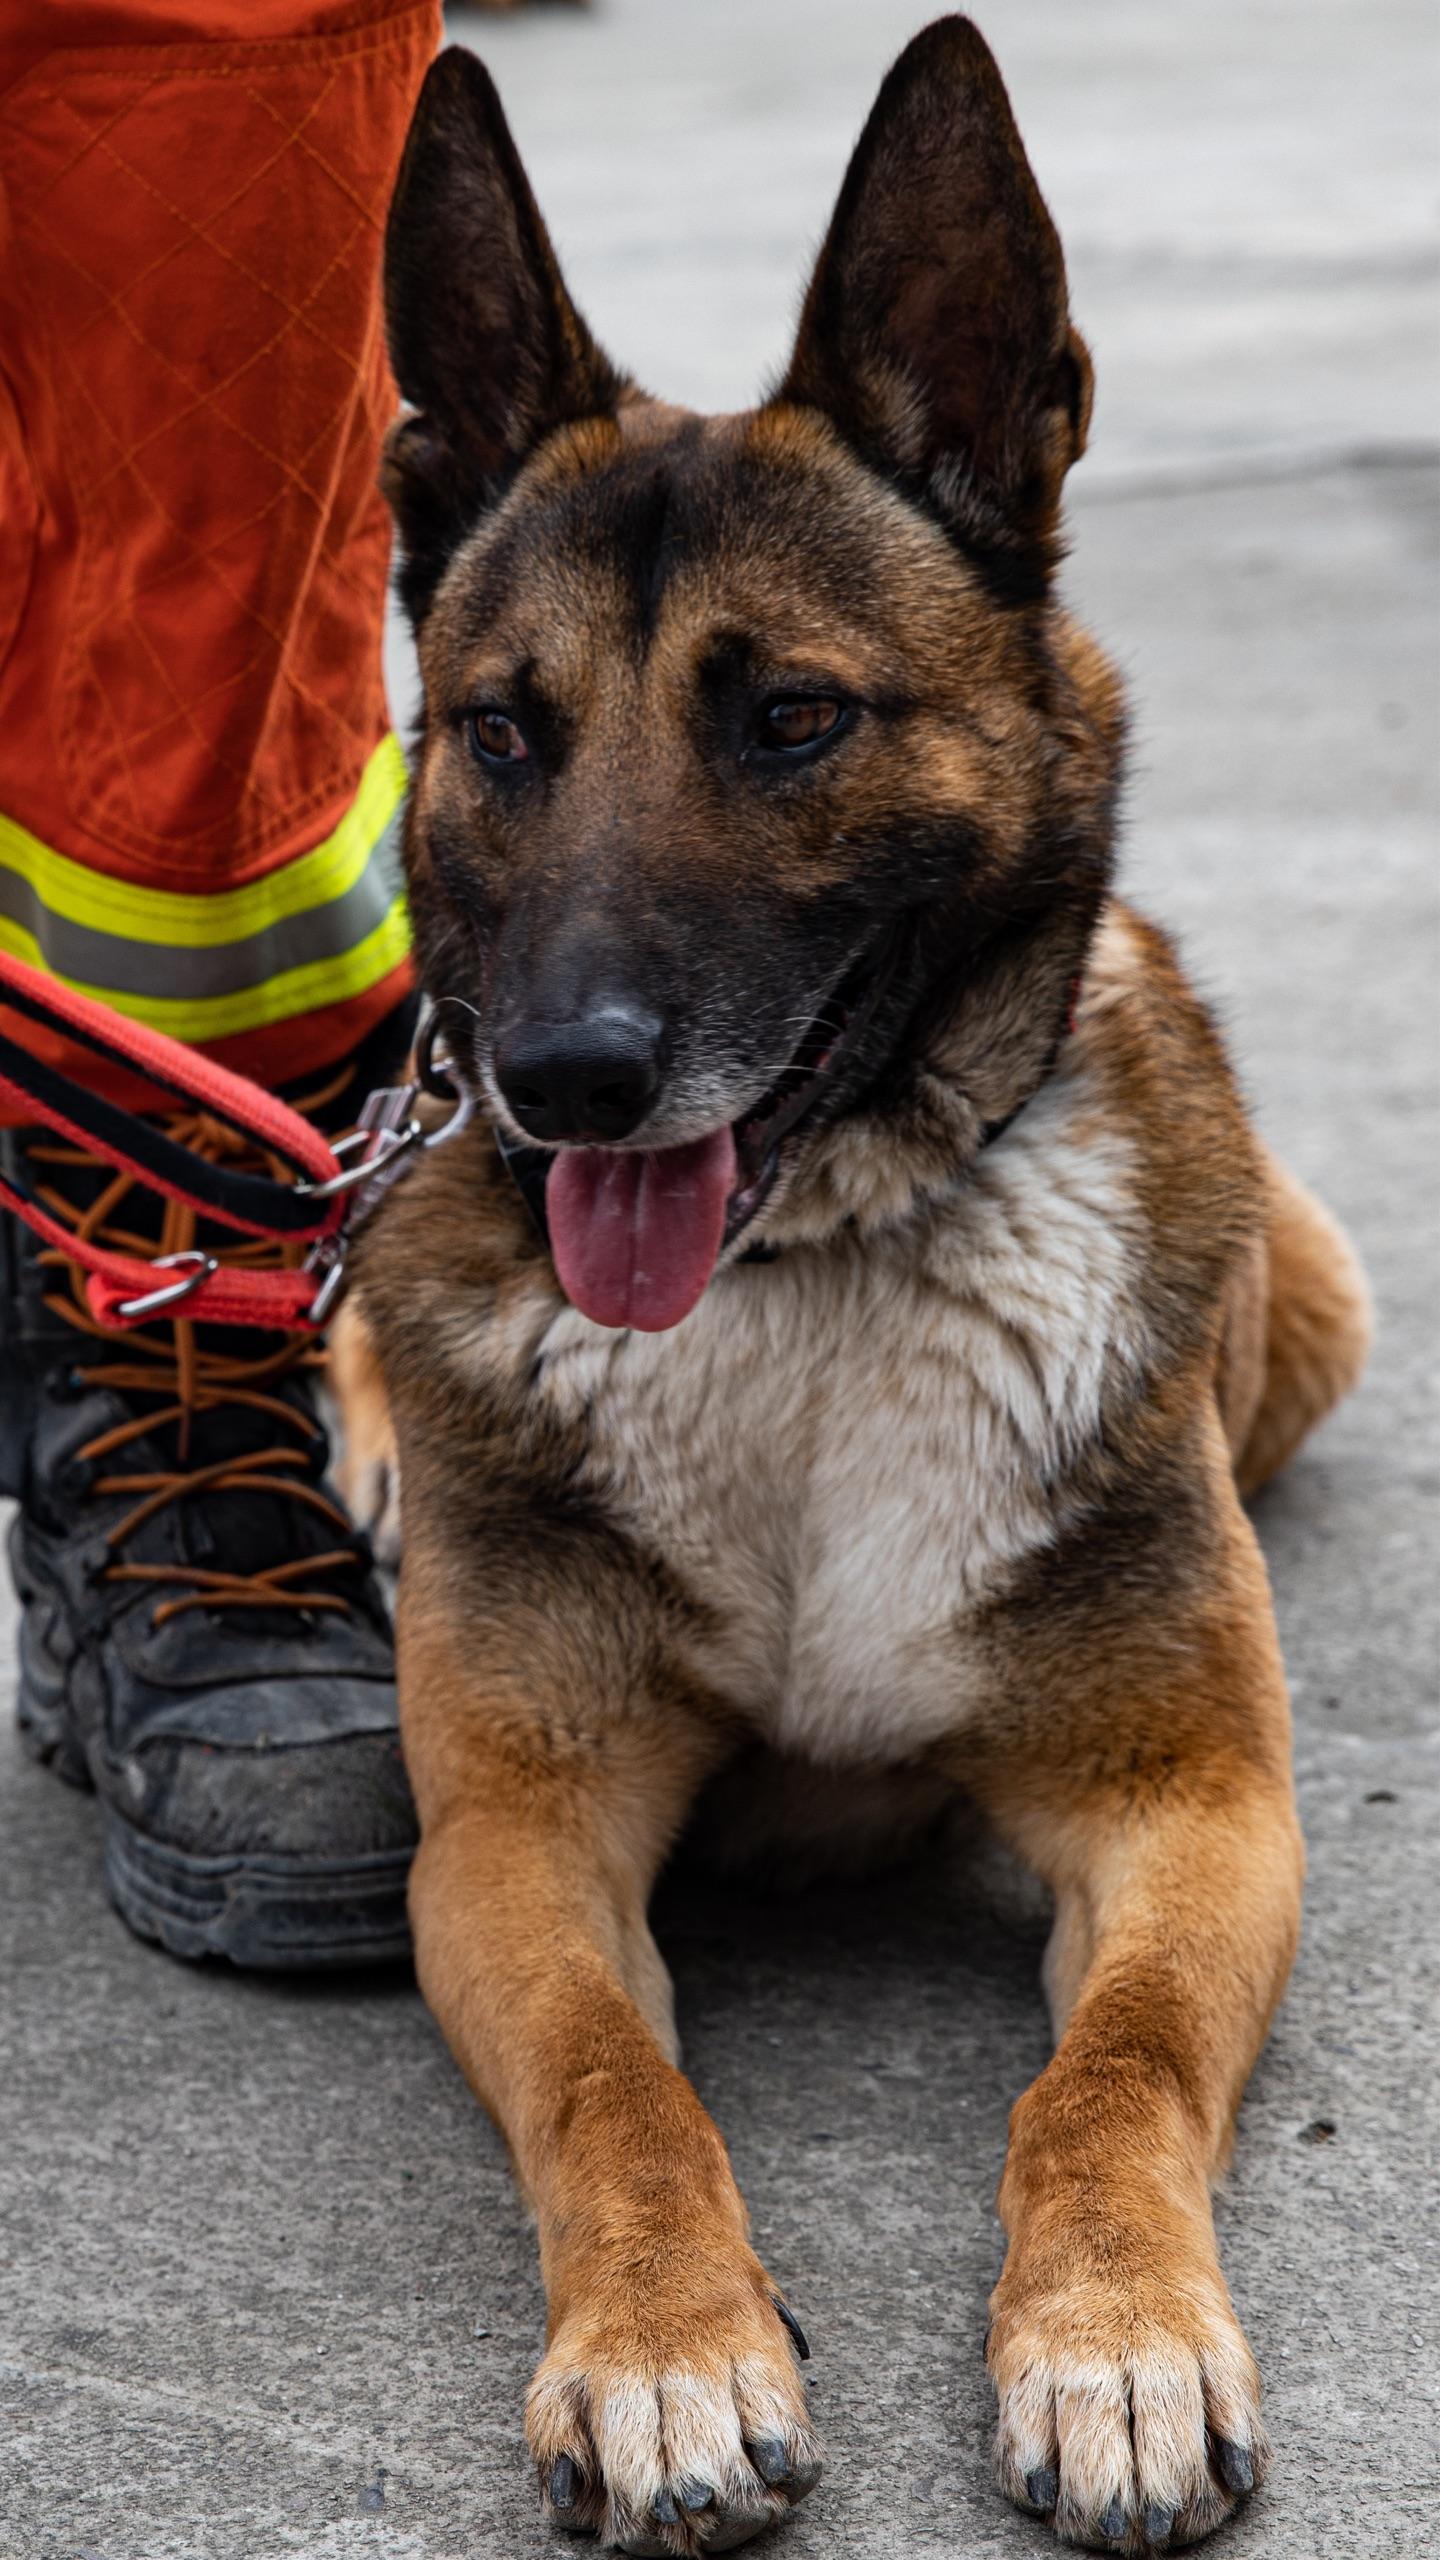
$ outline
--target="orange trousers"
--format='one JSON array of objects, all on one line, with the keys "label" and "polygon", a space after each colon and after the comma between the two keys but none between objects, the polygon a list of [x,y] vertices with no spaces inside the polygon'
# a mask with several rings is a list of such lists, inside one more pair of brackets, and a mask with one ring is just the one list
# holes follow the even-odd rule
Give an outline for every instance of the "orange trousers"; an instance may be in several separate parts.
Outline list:
[{"label": "orange trousers", "polygon": [[394,845],[404,763],[388,725],[380,664],[390,537],[375,483],[379,443],[394,408],[377,286],[385,210],[412,103],[439,31],[436,0],[21,0],[0,15],[0,945],[264,1081],[287,1080],[340,1060],[408,991],[408,941]]}]

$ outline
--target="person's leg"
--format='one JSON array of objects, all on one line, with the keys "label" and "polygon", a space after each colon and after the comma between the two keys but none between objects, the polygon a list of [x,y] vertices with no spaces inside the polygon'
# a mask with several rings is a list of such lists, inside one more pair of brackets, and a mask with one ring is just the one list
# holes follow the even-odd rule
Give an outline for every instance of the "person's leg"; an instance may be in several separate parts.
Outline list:
[{"label": "person's leg", "polygon": [[[376,292],[383,217],[412,99],[438,32],[434,6],[367,0],[37,0],[0,44],[0,346],[0,945],[340,1119],[406,1039],[410,973],[393,838],[404,764],[386,724],[380,666],[389,540],[374,483],[379,441],[394,405]],[[401,1952],[412,1819],[396,1742],[390,1633],[364,1546],[323,1481],[325,1450],[303,1347],[174,1322],[120,1338],[93,1325],[72,1267],[8,1233],[0,1476],[20,1501],[11,1550],[23,1605],[20,1718],[34,1749],[104,1797],[110,1889],[128,1920],[178,1951],[262,1963],[332,1962]],[[31,1131],[5,1135],[61,1217],[169,1253],[194,1240],[190,1222]],[[219,1150],[224,1133],[200,1122],[189,1134]]]}]

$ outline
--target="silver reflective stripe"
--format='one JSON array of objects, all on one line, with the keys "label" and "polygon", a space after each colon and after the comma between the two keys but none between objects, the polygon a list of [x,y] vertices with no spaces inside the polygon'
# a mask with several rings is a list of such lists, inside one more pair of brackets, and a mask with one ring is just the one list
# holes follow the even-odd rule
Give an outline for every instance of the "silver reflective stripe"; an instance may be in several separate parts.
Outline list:
[{"label": "silver reflective stripe", "polygon": [[0,811],[0,949],[58,976],[81,992],[151,1027],[193,1044],[229,1038],[363,996],[405,960],[410,941],[398,856],[407,770],[398,740],[389,734],[375,746],[348,807],[324,839],[260,876],[236,884],[184,892],[105,873],[49,845]]},{"label": "silver reflective stripe", "polygon": [[138,940],[97,929],[49,909],[30,880],[0,865],[0,917],[8,918],[35,945],[40,965],[71,982],[100,989],[110,997],[136,996],[198,1003],[255,988],[291,970],[337,959],[365,942],[385,921],[399,892],[401,821],[398,812],[384,829],[360,874],[341,895],[280,918],[257,932],[221,943],[201,946]]}]

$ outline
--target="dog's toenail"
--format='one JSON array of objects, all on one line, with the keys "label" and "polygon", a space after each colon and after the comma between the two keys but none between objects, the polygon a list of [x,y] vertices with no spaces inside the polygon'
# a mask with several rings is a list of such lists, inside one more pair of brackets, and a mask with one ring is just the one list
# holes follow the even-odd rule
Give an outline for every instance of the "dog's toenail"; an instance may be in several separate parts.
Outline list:
[{"label": "dog's toenail", "polygon": [[1157,2549],[1168,2541],[1174,2523],[1176,2509],[1154,2503],[1144,2510],[1143,2525],[1147,2541]]},{"label": "dog's toenail", "polygon": [[753,2466],[767,2485],[777,2486],[791,2478],[792,2466],[784,2444],[780,2439],[763,2439],[748,2443],[746,2449]]},{"label": "dog's toenail", "polygon": [[809,2361],[811,2353],[806,2337],[797,2319],[781,2298],[775,2295],[771,2300],[778,2316],[794,2342],[798,2355],[802,2361]]},{"label": "dog's toenail", "polygon": [[561,2456],[556,2460],[549,2475],[548,2493],[551,2502],[557,2509],[570,2509],[577,2503],[582,2483],[578,2468],[570,2456]]},{"label": "dog's toenail", "polygon": [[660,2492],[653,2502],[652,2513],[655,2520],[664,2525],[676,2525],[680,2522],[679,2512],[674,2499],[668,2489]]},{"label": "dog's toenail", "polygon": [[1107,2541],[1117,2542],[1124,2538],[1126,2527],[1125,2509],[1122,2501],[1118,2496],[1113,2499],[1100,2520],[1099,2531]]},{"label": "dog's toenail", "polygon": [[689,2478],[680,2484],[677,2493],[680,2504],[688,2513],[700,2513],[713,2503],[715,2493],[711,2484]]},{"label": "dog's toenail", "polygon": [[1044,2512],[1052,2511],[1056,2505],[1058,2497],[1058,2477],[1054,2470],[1048,2467],[1041,2467],[1026,2476],[1026,2493],[1032,2505]]},{"label": "dog's toenail", "polygon": [[1254,2487],[1254,2471],[1252,2458],[1248,2449],[1229,2440],[1218,2439],[1215,2447],[1217,2464],[1224,2484],[1235,2496],[1247,2495]]}]

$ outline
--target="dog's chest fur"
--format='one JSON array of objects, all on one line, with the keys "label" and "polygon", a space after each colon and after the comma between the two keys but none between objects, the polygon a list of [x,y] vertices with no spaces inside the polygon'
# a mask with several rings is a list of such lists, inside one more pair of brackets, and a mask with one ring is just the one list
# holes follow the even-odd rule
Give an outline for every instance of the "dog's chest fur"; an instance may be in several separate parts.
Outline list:
[{"label": "dog's chest fur", "polygon": [[978,1677],[966,1620],[1000,1593],[1015,1567],[1054,1536],[1068,1465],[1097,1427],[1108,1382],[1143,1356],[1133,1282],[1140,1256],[1139,1216],[1125,1143],[1095,1127],[1078,1076],[1055,1081],[943,1202],[880,1236],[852,1236],[722,1272],[685,1324],[669,1335],[611,1334],[566,1309],[542,1343],[537,1391],[588,1434],[590,1479],[634,1534],[661,1556],[703,1612],[692,1668],[776,1747],[834,1763],[910,1757],[964,1724]]}]

